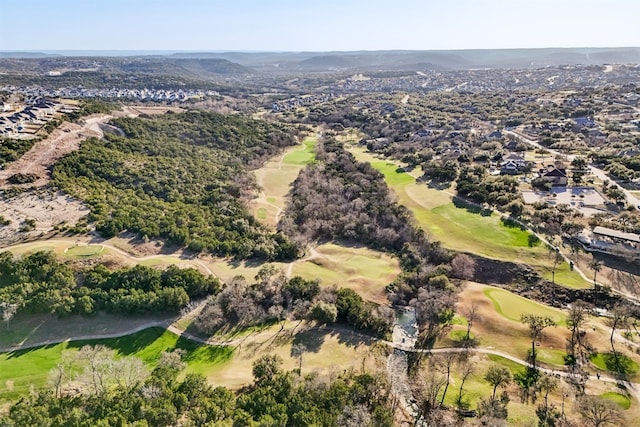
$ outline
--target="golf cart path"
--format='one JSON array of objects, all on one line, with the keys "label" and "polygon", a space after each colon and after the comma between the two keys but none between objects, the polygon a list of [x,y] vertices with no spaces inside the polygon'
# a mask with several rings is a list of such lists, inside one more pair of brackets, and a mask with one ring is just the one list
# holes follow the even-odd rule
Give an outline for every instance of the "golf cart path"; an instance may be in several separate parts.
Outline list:
[{"label": "golf cart path", "polygon": [[[84,335],[66,339],[55,339],[21,345],[5,347],[0,347],[0,352],[12,352],[73,341],[92,340],[123,337],[153,327],[160,327],[183,338],[206,345],[221,346],[239,346],[250,337],[256,338],[263,337],[270,339],[281,332],[263,331],[231,339],[202,338],[189,333],[177,326],[175,321],[165,320],[167,321],[151,321],[128,330],[115,333]],[[339,327],[329,327],[313,328],[322,331],[347,332],[367,340],[376,341],[394,349],[407,352],[433,354],[450,353],[476,353],[499,356],[526,367],[533,367],[529,362],[507,353],[490,348],[461,348],[457,347],[430,349],[418,349],[389,341],[379,339],[338,326]],[[603,375],[597,376],[589,375],[589,380],[620,384],[624,385],[635,398],[640,402],[640,384],[622,380]],[[560,369],[553,369],[538,367],[540,371],[563,378],[570,377],[570,373]],[[190,311],[187,315],[194,313],[203,306],[204,302]],[[296,327],[294,327],[289,333],[293,333]]]},{"label": "golf cart path", "polygon": [[78,240],[58,239],[47,239],[42,240],[18,244],[0,248],[0,252],[9,251],[26,247],[33,246],[37,250],[38,243],[60,246],[69,245],[65,250],[78,246],[98,245],[113,252],[126,259],[136,263],[147,260],[173,258],[181,262],[188,264],[194,264],[202,268],[208,274],[216,277],[215,273],[203,262],[200,259],[183,257],[182,253],[149,255],[147,256],[138,257],[122,249],[106,243],[84,243],[78,244]]}]

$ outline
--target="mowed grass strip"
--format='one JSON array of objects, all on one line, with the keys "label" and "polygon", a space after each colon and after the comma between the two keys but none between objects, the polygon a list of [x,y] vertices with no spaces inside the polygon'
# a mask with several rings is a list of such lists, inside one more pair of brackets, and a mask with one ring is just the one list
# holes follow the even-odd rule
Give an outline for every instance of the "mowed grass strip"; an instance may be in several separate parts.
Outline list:
[{"label": "mowed grass strip", "polygon": [[315,150],[317,143],[317,138],[314,136],[308,136],[303,141],[303,149],[298,148],[291,151],[286,154],[283,159],[283,164],[294,165],[305,165],[311,163],[315,160]]},{"label": "mowed grass strip", "polygon": [[[575,271],[572,271],[568,263],[564,261],[556,265],[555,276],[555,282],[562,285],[570,288],[585,289],[592,287],[594,285],[589,281],[585,280],[582,276]],[[542,277],[550,281],[553,279],[552,266],[543,268]]]},{"label": "mowed grass strip", "polygon": [[599,395],[600,397],[613,402],[618,405],[621,409],[627,410],[630,408],[631,404],[630,398],[620,393],[614,392],[607,392]]},{"label": "mowed grass strip", "polygon": [[558,310],[538,303],[507,291],[497,288],[487,287],[483,292],[492,302],[497,313],[508,319],[519,322],[523,314],[533,314],[541,316],[548,316],[560,326],[566,326],[566,315]]},{"label": "mowed grass strip", "polygon": [[61,359],[63,351],[78,351],[83,345],[103,345],[116,351],[118,355],[138,357],[151,367],[159,359],[162,352],[178,349],[184,350],[183,360],[188,363],[187,372],[197,372],[204,373],[212,367],[227,361],[232,357],[233,350],[228,347],[203,345],[186,339],[160,328],[150,328],[137,333],[117,338],[66,342],[47,346],[4,353],[0,353],[0,363],[3,369],[0,370],[0,399],[15,399],[21,394],[27,393],[32,386],[38,388],[46,386],[49,372]]},{"label": "mowed grass strip", "polygon": [[89,245],[78,245],[67,248],[64,252],[64,255],[71,258],[80,258],[78,259],[88,258],[96,256],[101,255],[105,252],[105,247],[101,245],[95,244]]}]

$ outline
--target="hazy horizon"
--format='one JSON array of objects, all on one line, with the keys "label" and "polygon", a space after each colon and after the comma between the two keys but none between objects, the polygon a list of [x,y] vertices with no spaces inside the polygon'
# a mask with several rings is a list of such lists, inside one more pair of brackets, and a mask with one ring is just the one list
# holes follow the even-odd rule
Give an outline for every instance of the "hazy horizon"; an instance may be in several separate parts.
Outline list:
[{"label": "hazy horizon", "polygon": [[220,52],[333,52],[407,50],[448,50],[640,47],[640,32],[636,22],[640,12],[640,2],[633,0],[524,0],[454,0],[445,2],[430,0],[399,0],[393,3],[380,0],[326,0],[320,3],[291,0],[273,0],[269,2],[253,0],[220,1],[186,0],[180,3],[169,0],[112,0],[101,3],[67,0],[25,0],[18,2],[4,2],[0,6],[0,51],[11,52],[96,51]]}]

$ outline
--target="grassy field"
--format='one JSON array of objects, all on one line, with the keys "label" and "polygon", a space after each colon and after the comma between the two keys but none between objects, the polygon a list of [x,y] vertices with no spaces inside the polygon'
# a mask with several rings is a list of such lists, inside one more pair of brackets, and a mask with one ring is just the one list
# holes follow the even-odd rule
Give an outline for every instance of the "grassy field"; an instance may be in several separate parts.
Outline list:
[{"label": "grassy field", "polygon": [[299,360],[291,354],[292,344],[303,343],[307,349],[303,356],[303,374],[318,370],[335,369],[339,370],[360,368],[377,357],[371,346],[373,342],[351,333],[317,329],[305,330],[297,323],[288,323],[284,331],[280,333],[280,325],[254,330],[233,346],[221,346],[203,345],[186,339],[160,328],[151,328],[121,338],[64,342],[52,345],[0,354],[0,401],[14,399],[29,391],[31,387],[37,388],[46,386],[49,371],[59,362],[63,351],[76,351],[85,345],[104,345],[115,350],[118,355],[139,357],[151,368],[163,352],[181,348],[185,351],[183,359],[187,364],[186,372],[195,372],[204,374],[211,383],[237,389],[252,381],[252,361],[266,354],[277,354],[283,358],[285,370],[298,368]]},{"label": "grassy field", "polygon": [[565,314],[558,310],[538,303],[499,288],[495,288],[487,287],[483,292],[493,303],[496,312],[508,319],[519,322],[522,315],[528,313],[543,316],[548,316],[557,323],[558,326],[566,326],[566,318]]},{"label": "grassy field", "polygon": [[85,345],[92,345],[101,344],[113,349],[121,356],[132,356],[140,358],[148,365],[153,365],[164,351],[171,351],[179,348],[185,351],[184,360],[188,363],[187,372],[204,372],[216,365],[226,362],[231,358],[233,350],[227,347],[223,347],[203,345],[184,339],[161,328],[150,328],[134,334],[119,338],[68,342],[36,348],[0,354],[0,361],[3,368],[0,372],[0,399],[12,399],[17,397],[21,394],[27,393],[32,386],[38,388],[46,385],[48,373],[59,361],[64,350],[76,351]]},{"label": "grassy field", "polygon": [[263,191],[258,197],[251,202],[255,218],[265,224],[275,226],[278,209],[285,209],[285,198],[290,188],[291,183],[296,179],[300,171],[309,163],[313,162],[315,158],[315,149],[318,139],[314,136],[309,136],[303,140],[302,145],[289,147],[283,155],[275,157],[268,162],[261,168],[254,171],[257,180]]},{"label": "grassy field", "polygon": [[91,245],[78,245],[70,247],[64,250],[64,255],[71,258],[83,259],[98,256],[104,253],[106,249],[103,245],[93,244]]},{"label": "grassy field", "polygon": [[[469,282],[466,288],[459,295],[459,302],[457,308],[458,316],[463,317],[465,312],[473,303],[477,304],[477,312],[478,318],[473,324],[472,333],[479,347],[498,350],[526,360],[531,344],[528,327],[519,321],[522,313],[531,313],[550,316],[555,320],[563,324],[565,320],[564,314],[560,311],[526,299],[501,289]],[[538,361],[552,368],[563,367],[566,342],[569,332],[565,326],[547,327],[544,332],[545,336],[538,347]],[[460,335],[466,331],[466,326],[456,324],[448,337],[437,342],[437,347],[445,347],[456,346]]]},{"label": "grassy field", "polygon": [[308,137],[303,140],[304,149],[302,151],[298,148],[294,150],[290,150],[283,158],[283,163],[289,165],[296,165],[303,166],[309,164],[315,160],[315,148],[317,144],[317,139],[314,135],[313,137]]},{"label": "grassy field", "polygon": [[629,398],[622,394],[615,392],[607,392],[600,395],[603,398],[611,401],[615,403],[624,410],[628,410],[631,406],[631,402]]},{"label": "grassy field", "polygon": [[33,345],[46,342],[68,340],[81,336],[118,334],[124,332],[156,322],[163,322],[170,323],[177,318],[165,315],[129,316],[100,313],[90,317],[82,316],[71,316],[59,318],[54,315],[46,314],[19,315],[11,321],[8,328],[3,325],[0,334],[0,348],[10,348],[20,345]]},{"label": "grassy field", "polygon": [[397,260],[386,254],[363,247],[345,246],[330,243],[318,246],[315,250],[319,254],[317,258],[303,262],[297,262],[293,265],[292,272],[293,276],[297,275],[307,279],[320,279],[322,285],[336,285],[340,287],[347,287],[356,291],[365,299],[381,303],[387,303],[384,287],[393,281],[401,271]]},{"label": "grassy field", "polygon": [[[563,261],[557,265],[555,273],[555,282],[571,288],[584,289],[589,288],[593,286],[592,282],[586,281],[579,274],[574,271],[571,271],[568,263]],[[542,276],[546,279],[550,281],[552,280],[552,266],[546,266],[542,268]]]},{"label": "grassy field", "polygon": [[[360,369],[364,366],[371,367],[385,363],[382,359],[385,355],[382,350],[378,351],[372,341],[363,338],[348,332],[340,332],[316,329],[306,330],[297,329],[293,336],[289,333],[276,334],[281,326],[275,324],[270,330],[248,336],[244,342],[234,348],[234,357],[225,364],[213,367],[207,374],[210,383],[217,385],[223,385],[232,389],[238,389],[252,381],[251,364],[258,358],[267,354],[276,354],[283,359],[283,369],[288,370],[298,369],[298,359],[291,355],[292,344],[303,343],[307,349],[302,358],[302,375],[314,372],[338,372],[351,369]],[[295,327],[295,323],[290,323],[287,327]]]}]

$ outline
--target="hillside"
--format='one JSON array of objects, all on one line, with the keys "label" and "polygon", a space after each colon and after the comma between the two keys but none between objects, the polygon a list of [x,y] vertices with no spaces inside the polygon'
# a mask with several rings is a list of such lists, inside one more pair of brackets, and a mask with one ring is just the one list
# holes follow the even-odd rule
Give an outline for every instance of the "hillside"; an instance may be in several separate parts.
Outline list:
[{"label": "hillside", "polygon": [[189,112],[181,114],[168,114],[153,118],[121,118],[113,121],[112,125],[121,128],[126,137],[105,134],[105,140],[88,139],[79,150],[62,158],[53,168],[54,183],[66,192],[86,202],[91,208],[90,220],[95,221],[97,230],[107,237],[126,231],[137,233],[140,237],[165,239],[167,243],[188,248],[195,252],[208,252],[223,256],[231,255],[241,258],[257,257],[268,259],[292,258],[295,252],[285,238],[261,227],[248,212],[243,201],[255,189],[255,183],[247,172],[295,141],[289,128],[236,116],[226,116],[202,112]]}]

